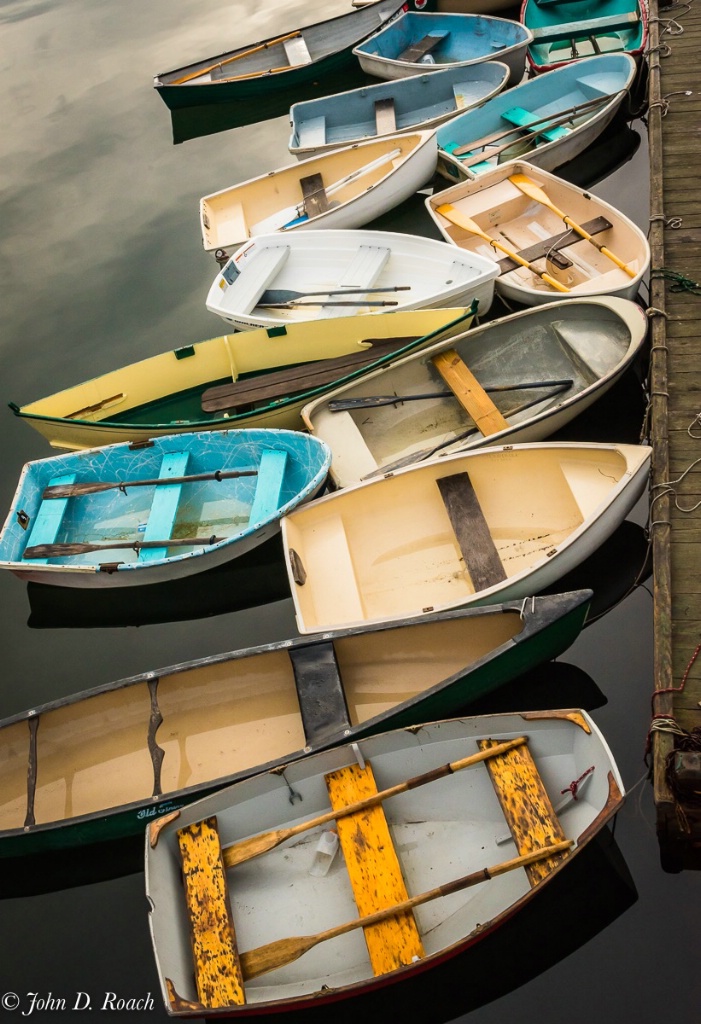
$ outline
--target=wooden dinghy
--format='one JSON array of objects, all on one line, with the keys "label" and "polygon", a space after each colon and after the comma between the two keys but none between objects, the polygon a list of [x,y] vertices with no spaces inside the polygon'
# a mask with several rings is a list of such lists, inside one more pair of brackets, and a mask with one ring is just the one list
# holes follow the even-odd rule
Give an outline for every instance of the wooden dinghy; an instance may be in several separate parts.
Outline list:
[{"label": "wooden dinghy", "polygon": [[580,60],[524,82],[492,98],[479,108],[457,116],[435,130],[439,148],[437,172],[452,182],[479,177],[499,164],[521,158],[550,171],[575,158],[594,142],[612,120],[628,94],[636,75],[636,62],[629,54],[601,54]]},{"label": "wooden dinghy", "polygon": [[602,53],[625,52],[638,59],[646,48],[648,33],[647,5],[639,0],[597,0],[596,5],[584,0],[523,0],[520,11],[520,21],[531,31],[533,38],[527,50],[527,60],[532,73],[547,72],[570,62]]},{"label": "wooden dinghy", "polygon": [[336,318],[332,335],[323,321],[309,321],[228,334],[152,356],[22,406],[10,402],[12,411],[43,435],[54,448],[79,449],[127,441],[141,441],[164,434],[188,433],[201,429],[265,428],[304,429],[299,411],[310,398],[325,393],[346,377],[384,363],[389,356],[461,334],[473,320],[473,310],[458,307],[400,312],[383,312],[374,318],[347,316]]},{"label": "wooden dinghy", "polygon": [[536,898],[621,808],[625,793],[622,778],[604,737],[588,713],[575,709],[454,719],[387,733],[320,753],[237,784],[153,824],[146,842],[145,867],[151,936],[164,1004],[171,1016],[209,1018],[301,1010],[353,998],[428,971],[451,958],[462,957],[469,972],[470,949]]},{"label": "wooden dinghy", "polygon": [[647,319],[638,304],[615,298],[563,301],[525,310],[473,329],[451,341],[441,342],[397,360],[331,392],[304,407],[302,416],[309,431],[326,442],[332,451],[331,476],[338,489],[360,482],[364,478],[442,454],[502,443],[538,442],[554,434],[606,393],[637,357],[647,336]]},{"label": "wooden dinghy", "polygon": [[437,146],[433,131],[425,131],[391,135],[345,147],[288,165],[204,197],[200,201],[200,218],[203,244],[206,251],[231,251],[254,237],[275,231],[288,232],[313,228],[358,228],[408,199],[432,178],[436,168]]},{"label": "wooden dinghy", "polygon": [[0,534],[0,566],[23,579],[60,586],[85,587],[115,587],[145,584],[192,575],[244,554],[280,531],[280,517],[299,503],[315,496],[326,482],[331,454],[324,442],[297,431],[252,430],[242,431],[211,431],[165,436],[134,444],[125,443],[57,455],[24,465],[9,513]]},{"label": "wooden dinghy", "polygon": [[[498,269],[492,260],[479,254],[462,252],[444,242],[420,236],[376,230],[331,230],[299,232],[283,238],[278,233],[260,236],[238,250],[223,267],[211,285],[205,306],[239,330],[285,325],[301,320],[335,318],[352,310],[358,314],[375,316],[392,306],[398,311],[461,306],[468,307],[476,300],[480,316],[486,313],[492,304]],[[301,298],[276,302],[269,297],[270,292],[296,292]]]},{"label": "wooden dinghy", "polygon": [[292,89],[304,84],[318,80],[319,76],[342,71],[353,62],[352,48],[380,27],[404,6],[397,0],[378,0],[371,8],[354,11],[301,28],[293,28],[260,42],[249,44],[154,76],[154,87],[170,109],[257,98],[262,93]]},{"label": "wooden dinghy", "polygon": [[648,446],[547,442],[485,448],[422,462],[329,494],[283,517],[282,537],[298,629],[302,633],[393,619],[422,612],[496,602],[538,592],[554,584],[596,550],[622,522],[644,492],[648,479],[651,450]]},{"label": "wooden dinghy", "polygon": [[552,301],[556,297],[564,299],[608,294],[634,300],[650,265],[650,246],[644,233],[630,219],[590,191],[573,185],[529,162],[516,161],[482,173],[476,181],[465,181],[427,198],[426,207],[445,239],[460,249],[491,257],[501,268],[495,287],[504,300],[530,306]]},{"label": "wooden dinghy", "polygon": [[510,68],[509,86],[521,81],[525,68],[526,47],[532,38],[530,31],[520,23],[496,16],[479,14],[421,13],[408,11],[393,20],[352,49],[363,70],[380,79],[398,79],[448,65],[466,67],[494,59],[506,64]]},{"label": "wooden dinghy", "polygon": [[457,114],[480,105],[505,88],[510,73],[507,66],[494,60],[467,67],[450,67],[389,82],[380,82],[333,95],[295,103],[290,108],[291,134],[287,148],[299,159],[396,132],[433,129]]},{"label": "wooden dinghy", "polygon": [[296,639],[205,657],[119,680],[27,711],[0,722],[0,747],[3,765],[3,795],[0,801],[0,864],[21,856],[40,858],[56,850],[81,849],[124,838],[142,839],[145,822],[256,772],[282,766],[313,751],[393,727],[448,715],[545,661],[555,658],[574,642],[586,618],[592,591],[579,591],[491,607],[423,616],[388,627],[334,631],[318,639]]}]

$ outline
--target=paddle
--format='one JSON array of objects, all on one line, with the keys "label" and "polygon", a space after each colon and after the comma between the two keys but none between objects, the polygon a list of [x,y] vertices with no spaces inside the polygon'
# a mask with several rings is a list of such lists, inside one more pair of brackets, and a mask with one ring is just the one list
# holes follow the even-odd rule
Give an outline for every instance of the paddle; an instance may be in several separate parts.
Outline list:
[{"label": "paddle", "polygon": [[509,181],[527,196],[549,209],[556,215],[561,218],[566,225],[586,240],[623,270],[631,277],[636,277],[636,271],[629,267],[625,262],[610,251],[607,247],[600,243],[580,225],[576,223],[553,203],[546,194],[544,190],[524,174],[516,174],[509,177]]},{"label": "paddle", "polygon": [[[526,125],[521,128],[514,126],[501,130],[452,150],[452,155],[460,156],[477,148],[481,148],[508,136],[527,129],[532,134],[531,129],[540,126],[534,134],[540,134],[544,131],[564,124],[571,120],[580,113],[593,109],[616,98],[620,93],[614,93],[592,99],[565,109],[535,118]],[[516,139],[506,145],[513,145]],[[521,136],[521,140],[525,137]]]},{"label": "paddle", "polygon": [[396,292],[406,290],[411,290],[411,286],[389,286],[381,288],[367,288],[353,287],[338,289],[329,289],[325,291],[318,291],[302,292],[289,289],[267,289],[258,301],[258,305],[267,305],[268,300],[275,303],[284,303],[314,296],[347,295]]},{"label": "paddle", "polygon": [[375,806],[390,797],[444,777],[464,768],[505,752],[528,741],[526,736],[520,736],[432,770],[336,810],[331,810],[294,826],[274,830],[250,837],[223,849],[223,861],[226,868],[230,868],[271,850],[290,838],[310,829]]},{"label": "paddle", "polygon": [[548,274],[540,271],[530,262],[511,250],[482,230],[475,221],[463,214],[451,204],[443,204],[437,208],[437,212],[449,221],[465,230],[482,238],[495,248],[499,249],[516,262],[530,270],[553,288],[562,292],[568,292],[569,288],[559,282]]},{"label": "paddle", "polygon": [[212,536],[208,538],[170,538],[163,540],[139,541],[120,541],[100,543],[74,542],[63,542],[31,546],[26,548],[22,557],[28,559],[32,559],[71,556],[103,550],[122,549],[132,549],[137,552],[143,548],[155,548],[179,546],[213,545],[228,538]]},{"label": "paddle", "polygon": [[[252,226],[250,234],[260,234],[293,226],[298,222],[309,219],[305,206],[304,202],[281,210]],[[350,182],[395,159],[402,154],[401,148],[396,148],[352,172],[325,188],[326,195],[330,196]],[[316,194],[320,194],[321,188],[309,194],[306,198],[310,198]]]},{"label": "paddle", "polygon": [[258,303],[257,305],[267,309],[288,309],[311,306],[321,307],[334,306],[352,307],[367,306],[376,306],[380,307],[395,306],[399,305],[398,300],[358,300],[354,301],[346,300],[333,300],[325,301],[312,299],[310,302],[300,301],[293,301],[276,303],[272,302]]},{"label": "paddle", "polygon": [[240,962],[244,978],[249,980],[295,961],[319,943],[336,937],[358,928],[364,928],[410,910],[434,899],[452,894],[497,876],[558,854],[572,847],[574,840],[563,840],[489,867],[481,869],[402,901],[392,906],[330,928],[309,936],[300,936],[280,939],[240,954]]},{"label": "paddle", "polygon": [[[424,400],[455,397],[454,392],[450,391],[403,395],[381,395],[344,399],[332,400],[328,401],[328,411],[333,412],[344,411],[359,408],[371,408],[397,404],[409,401]],[[515,390],[555,387],[568,387],[572,385],[572,379],[527,382],[519,384],[489,385],[482,387],[486,393],[497,393]]]},{"label": "paddle", "polygon": [[[461,432],[430,448],[415,452],[392,463],[385,465],[361,478],[364,480],[388,473],[419,461],[423,461],[430,458],[439,451],[464,439],[477,432],[477,427],[473,425],[465,431]],[[538,397],[513,409],[509,415],[512,417],[543,401],[542,397]],[[564,380],[552,389],[553,395],[565,390],[572,386],[573,380]]]},{"label": "paddle", "polygon": [[67,485],[51,485],[46,487],[41,495],[43,499],[63,498],[101,492],[112,489],[118,489],[124,491],[129,487],[142,486],[155,486],[186,483],[209,480],[220,481],[226,479],[259,475],[257,470],[224,471],[217,470],[209,473],[198,474],[176,477],[165,477],[139,480],[102,482],[104,481],[78,483]]},{"label": "paddle", "polygon": [[[170,84],[175,85],[183,84],[193,79],[210,73],[217,68],[275,45],[280,44],[290,39],[301,36],[301,32],[297,30],[276,38],[239,52],[230,57],[212,64],[206,68],[194,71],[178,79],[172,81]],[[259,71],[258,74],[264,74],[266,69]]]}]

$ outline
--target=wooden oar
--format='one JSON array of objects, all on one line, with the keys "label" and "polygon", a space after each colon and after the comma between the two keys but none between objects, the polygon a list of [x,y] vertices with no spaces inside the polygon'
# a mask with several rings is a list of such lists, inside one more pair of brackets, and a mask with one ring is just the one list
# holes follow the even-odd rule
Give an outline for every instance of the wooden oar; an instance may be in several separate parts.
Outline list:
[{"label": "wooden oar", "polygon": [[522,257],[518,253],[511,250],[482,230],[475,221],[467,217],[451,204],[443,204],[437,208],[437,212],[454,224],[473,234],[482,238],[492,246],[499,249],[516,262],[530,270],[553,288],[562,292],[568,292],[570,289],[553,278],[548,274],[540,271],[530,262]]},{"label": "wooden oar", "polygon": [[599,242],[588,232],[583,227],[576,223],[550,200],[544,190],[524,174],[515,174],[509,177],[509,181],[527,196],[549,209],[557,216],[561,218],[566,225],[595,247],[599,251],[632,277],[636,277],[636,272],[604,245]]},{"label": "wooden oar", "polygon": [[294,826],[277,829],[251,837],[224,848],[222,852],[225,867],[229,868],[274,849],[284,841],[310,829],[375,806],[388,798],[447,776],[455,772],[494,756],[498,755],[527,742],[527,737],[520,736],[471,755],[463,759],[449,763],[376,793],[364,799],[337,810],[331,810]]},{"label": "wooden oar", "polygon": [[76,542],[61,542],[27,547],[23,553],[23,558],[31,559],[72,556],[101,550],[124,549],[131,549],[137,552],[141,549],[180,546],[210,546],[228,538],[212,536],[207,538],[170,538],[162,540],[140,541],[121,541],[98,543]]},{"label": "wooden oar", "polygon": [[[560,126],[570,121],[576,116],[606,103],[616,98],[620,93],[614,93],[592,99],[565,109],[535,118],[526,125],[521,127],[514,126],[494,132],[489,135],[459,147],[452,151],[452,155],[460,156],[477,148],[481,148],[520,131],[530,131],[537,127],[535,134],[540,134],[544,131]],[[521,136],[507,144],[512,145],[517,141],[522,141],[525,136]]]},{"label": "wooden oar", "polygon": [[[297,30],[287,34],[257,45],[237,53],[230,57],[212,64],[205,68],[190,73],[178,79],[174,80],[168,84],[175,85],[183,84],[193,79],[210,73],[215,69],[275,45],[280,44],[292,38],[300,37],[301,32]],[[264,74],[266,69],[259,71],[259,74]]]},{"label": "wooden oar", "polygon": [[[455,397],[454,392],[450,391],[400,395],[380,395],[334,400],[328,401],[328,411],[334,412],[399,404],[410,401]],[[488,385],[482,387],[486,393],[497,393],[518,390],[572,386],[573,379],[527,382],[518,384]]]},{"label": "wooden oar", "polygon": [[240,954],[240,962],[244,978],[249,980],[295,961],[316,945],[361,927],[366,927],[410,910],[422,904],[484,882],[497,876],[558,854],[572,847],[574,840],[563,840],[520,856],[474,872],[397,903],[392,906],[330,928],[312,935],[283,938]]},{"label": "wooden oar", "polygon": [[[260,234],[293,226],[297,222],[309,219],[305,205],[305,200],[298,204],[279,211],[252,226],[251,231]],[[396,148],[350,173],[324,189],[328,197],[352,181],[397,158],[402,152],[401,148]],[[309,193],[306,199],[311,198],[316,194],[320,194],[321,189]]]},{"label": "wooden oar", "polygon": [[411,290],[411,286],[386,286],[388,287],[366,288],[354,287],[316,291],[303,292],[290,289],[267,289],[258,301],[258,305],[267,305],[268,301],[276,303],[284,303],[315,296],[325,296],[342,295],[347,296],[404,291]]},{"label": "wooden oar", "polygon": [[138,480],[101,482],[88,482],[65,485],[50,485],[45,488],[42,495],[43,499],[63,498],[101,492],[112,489],[124,490],[129,487],[144,486],[157,486],[211,480],[219,481],[226,479],[259,475],[257,470],[225,471],[217,470],[209,473],[187,475],[178,477],[166,477]]},{"label": "wooden oar", "polygon": [[338,306],[348,307],[371,306],[394,307],[400,304],[395,300],[374,300],[370,299],[364,300],[334,300],[324,301],[319,299],[315,300],[305,301],[298,300],[278,303],[272,302],[258,303],[257,305],[267,309],[288,309],[311,306],[319,307]]}]

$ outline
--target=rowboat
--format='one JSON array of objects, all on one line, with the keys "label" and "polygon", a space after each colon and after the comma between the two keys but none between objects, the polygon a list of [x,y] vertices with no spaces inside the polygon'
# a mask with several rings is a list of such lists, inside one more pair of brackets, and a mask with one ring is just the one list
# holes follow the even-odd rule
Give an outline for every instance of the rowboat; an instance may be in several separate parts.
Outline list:
[{"label": "rowboat", "polygon": [[646,4],[637,0],[600,0],[594,5],[584,0],[523,0],[520,11],[520,21],[532,32],[533,38],[527,50],[527,61],[533,73],[547,72],[576,60],[602,53],[625,52],[638,59],[646,47],[648,33]]},{"label": "rowboat", "polygon": [[231,333],[149,357],[22,406],[10,402],[12,411],[43,435],[54,448],[79,449],[127,441],[141,441],[164,434],[187,433],[203,429],[265,428],[304,429],[299,410],[312,395],[323,395],[347,375],[383,363],[388,355],[462,333],[472,322],[472,310],[462,307],[381,313],[374,317],[343,316],[336,319],[332,335],[323,321],[293,322],[281,329],[262,329]]},{"label": "rowboat", "polygon": [[210,1019],[299,1010],[352,999],[425,973],[454,958],[468,973],[472,949],[530,904],[577,856],[621,808],[626,791],[607,742],[589,713],[573,709],[453,719],[390,732],[315,754],[289,765],[283,773],[270,771],[238,783],[152,824],[145,845],[145,871],[151,935],[164,1006],[173,1017]]},{"label": "rowboat", "polygon": [[601,54],[582,59],[526,81],[490,99],[480,108],[460,114],[435,130],[439,148],[437,172],[450,181],[477,178],[500,163],[523,158],[550,172],[579,155],[600,135],[621,107],[635,79],[637,63],[629,54]]},{"label": "rowboat", "polygon": [[[560,301],[515,313],[470,330],[458,338],[440,342],[396,360],[307,404],[301,414],[309,431],[326,442],[332,451],[331,477],[337,489],[436,455],[479,448],[497,443],[522,443],[540,441],[551,436],[604,395],[638,356],[647,335],[647,319],[638,304],[615,298]],[[448,389],[443,375],[447,366]]]},{"label": "rowboat", "polygon": [[641,445],[544,442],[519,445],[495,446],[423,461],[326,495],[282,518],[282,538],[298,630],[306,633],[470,605],[482,605],[536,593],[553,584],[592,553],[626,517],[646,488],[652,449]]},{"label": "rowboat", "polygon": [[201,198],[200,203],[200,219],[203,244],[206,251],[231,251],[255,236],[275,231],[286,232],[308,229],[360,227],[406,200],[431,179],[436,169],[437,145],[432,130],[387,136],[335,150],[291,164]]},{"label": "rowboat", "polygon": [[532,38],[531,32],[520,23],[496,16],[479,14],[423,13],[408,11],[398,16],[353,48],[363,71],[380,79],[396,79],[422,73],[428,69],[449,65],[465,67],[496,59],[506,64],[511,72],[507,85],[513,85],[522,79],[525,68],[526,49]]},{"label": "rowboat", "polygon": [[[327,230],[302,232],[283,238],[277,233],[259,236],[238,250],[216,275],[206,299],[206,307],[239,330],[248,330],[257,326],[272,328],[310,318],[321,319],[338,317],[352,308],[358,314],[375,316],[391,306],[398,311],[463,306],[478,302],[480,316],[488,311],[493,301],[494,282],[499,273],[494,261],[479,254],[463,252],[445,242],[420,236],[377,230]],[[274,302],[269,291],[281,293],[285,301]],[[297,292],[301,298],[285,298],[285,292]]]},{"label": "rowboat", "polygon": [[[429,615],[369,630],[340,630],[312,640],[299,638],[204,657],[118,680],[31,709],[0,722],[4,786],[0,809],[0,864],[21,856],[38,858],[55,850],[76,849],[120,839],[143,840],[144,823],[256,772],[282,766],[313,751],[430,717],[447,715],[562,653],[577,638],[586,618],[592,591],[587,590],[476,609]],[[28,775],[34,782],[27,792]]]},{"label": "rowboat", "polygon": [[388,82],[379,82],[332,95],[294,103],[290,108],[291,134],[287,148],[299,159],[396,132],[433,129],[458,113],[478,106],[505,88],[509,73],[507,65],[494,61],[489,61],[465,68],[451,67]]},{"label": "rowboat", "polygon": [[254,99],[262,93],[291,89],[333,72],[339,72],[353,63],[352,48],[394,16],[404,5],[397,0],[379,0],[370,8],[357,10],[301,28],[296,28],[254,44],[249,44],[154,76],[154,87],[170,109],[213,103],[229,103],[237,100]]},{"label": "rowboat", "polygon": [[[483,14],[490,14],[496,11],[512,11],[513,5],[507,0],[407,0],[404,6],[408,11],[427,12]],[[378,1],[376,0],[351,0],[351,6],[355,8],[365,7]]]},{"label": "rowboat", "polygon": [[590,191],[566,181],[529,162],[514,161],[483,173],[477,180],[461,182],[426,199],[427,209],[445,239],[460,249],[491,257],[501,269],[495,288],[506,301],[529,305],[548,303],[556,297],[566,299],[607,294],[634,300],[650,265],[650,247],[646,236],[634,222]]},{"label": "rowboat", "polygon": [[85,587],[121,587],[180,578],[214,567],[246,553],[279,531],[281,516],[301,502],[314,497],[325,484],[331,457],[326,444],[301,432],[252,429],[248,431],[212,431],[162,436],[136,445],[125,443],[61,454],[24,464],[10,510],[0,534],[0,566],[23,579],[60,586]]}]

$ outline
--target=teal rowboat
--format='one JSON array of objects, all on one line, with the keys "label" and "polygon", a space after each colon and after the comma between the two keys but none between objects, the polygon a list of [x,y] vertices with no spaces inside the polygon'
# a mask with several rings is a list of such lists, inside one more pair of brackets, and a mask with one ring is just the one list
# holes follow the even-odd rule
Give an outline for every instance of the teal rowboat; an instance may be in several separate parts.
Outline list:
[{"label": "teal rowboat", "polygon": [[607,53],[626,53],[635,58],[640,57],[647,43],[648,25],[646,5],[640,0],[546,0],[523,0],[519,19],[534,36],[527,49],[527,59],[531,71],[536,74],[549,71],[580,59]]}]

